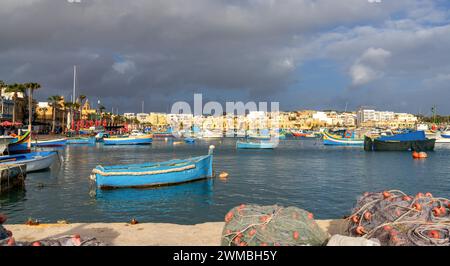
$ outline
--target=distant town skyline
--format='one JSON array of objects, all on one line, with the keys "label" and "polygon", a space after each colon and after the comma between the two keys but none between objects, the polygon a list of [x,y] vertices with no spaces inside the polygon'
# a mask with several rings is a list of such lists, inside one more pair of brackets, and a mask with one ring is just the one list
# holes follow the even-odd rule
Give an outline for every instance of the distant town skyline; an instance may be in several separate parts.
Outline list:
[{"label": "distant town skyline", "polygon": [[192,101],[193,93],[202,93],[208,101],[278,101],[281,109],[286,111],[302,109],[323,110],[355,110],[362,105],[384,110],[430,115],[432,106],[436,106],[438,114],[450,114],[450,82],[450,22],[449,1],[404,0],[388,1],[349,0],[336,1],[316,0],[268,0],[226,1],[188,0],[152,1],[136,0],[131,4],[125,1],[113,0],[56,1],[52,0],[3,0],[0,9],[0,79],[7,83],[38,82],[43,86],[34,96],[40,102],[52,95],[61,95],[70,100],[73,80],[73,66],[77,64],[77,93],[87,95],[92,104],[96,106],[98,98],[108,110],[119,108],[120,113],[139,112],[144,100],[146,112],[168,112],[175,101]]}]

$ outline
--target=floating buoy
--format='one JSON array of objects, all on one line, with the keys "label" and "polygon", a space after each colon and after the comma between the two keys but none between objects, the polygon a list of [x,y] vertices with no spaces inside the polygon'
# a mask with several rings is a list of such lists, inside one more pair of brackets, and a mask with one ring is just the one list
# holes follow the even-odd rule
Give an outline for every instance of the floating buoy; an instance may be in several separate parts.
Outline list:
[{"label": "floating buoy", "polygon": [[30,218],[26,221],[26,225],[34,226],[39,225],[39,221],[38,220],[34,220],[34,221]]},{"label": "floating buoy", "polygon": [[428,157],[427,153],[423,152],[418,152],[414,151],[412,154],[412,157],[415,159],[423,159]]},{"label": "floating buoy", "polygon": [[6,215],[2,214],[0,214],[0,224],[4,224],[2,223],[6,222],[7,218]]},{"label": "floating buoy", "polygon": [[227,179],[229,175],[228,173],[223,171],[223,172],[220,173],[219,176],[220,179]]}]

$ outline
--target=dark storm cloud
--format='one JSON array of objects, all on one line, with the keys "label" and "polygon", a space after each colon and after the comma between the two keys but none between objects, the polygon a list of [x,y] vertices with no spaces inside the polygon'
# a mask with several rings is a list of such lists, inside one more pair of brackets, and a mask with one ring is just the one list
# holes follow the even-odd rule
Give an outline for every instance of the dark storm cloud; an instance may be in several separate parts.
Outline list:
[{"label": "dark storm cloud", "polygon": [[[281,93],[295,82],[297,66],[308,57],[315,57],[323,51],[314,51],[312,56],[308,44],[317,40],[317,35],[331,31],[339,26],[347,29],[350,33],[355,25],[368,23],[379,24],[412,2],[400,0],[376,6],[363,0],[333,1],[319,0],[282,0],[215,1],[197,0],[156,1],[84,0],[79,3],[70,3],[64,0],[5,0],[1,2],[0,45],[0,77],[8,82],[33,80],[42,84],[43,88],[38,96],[42,98],[54,94],[70,95],[72,84],[72,65],[78,65],[78,80],[80,92],[94,99],[100,98],[104,104],[120,107],[120,111],[139,111],[141,99],[146,101],[147,110],[157,110],[166,111],[175,98],[199,90],[209,89],[224,98],[245,91],[249,98],[262,98]],[[362,50],[348,57],[361,57]]]}]

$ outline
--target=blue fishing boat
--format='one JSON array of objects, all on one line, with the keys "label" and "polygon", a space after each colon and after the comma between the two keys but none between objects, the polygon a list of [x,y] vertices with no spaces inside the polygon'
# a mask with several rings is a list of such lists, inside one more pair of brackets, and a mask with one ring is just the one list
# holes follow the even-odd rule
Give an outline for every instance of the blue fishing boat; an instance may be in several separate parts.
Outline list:
[{"label": "blue fishing boat", "polygon": [[152,142],[152,135],[145,135],[141,136],[133,136],[117,137],[105,138],[103,139],[104,145],[140,145],[151,144]]},{"label": "blue fishing boat", "polygon": [[195,143],[195,138],[187,137],[183,140],[187,143]]},{"label": "blue fishing boat", "polygon": [[264,141],[258,142],[249,142],[237,141],[236,144],[236,148],[239,149],[274,149],[275,147],[275,143],[273,142]]},{"label": "blue fishing boat", "polygon": [[153,187],[179,184],[207,178],[213,176],[213,152],[214,146],[210,145],[208,155],[179,160],[172,160],[164,162],[160,162],[111,166],[98,166],[93,169],[91,179],[95,181],[98,188],[103,189],[120,188],[124,188],[128,187],[135,188]]},{"label": "blue fishing boat", "polygon": [[53,151],[43,151],[41,152],[33,152],[22,154],[14,155],[10,155],[0,156],[0,165],[22,164],[26,164],[26,171],[29,172],[37,171],[49,168],[53,163],[57,157],[57,152]]},{"label": "blue fishing boat", "polygon": [[10,154],[16,154],[27,153],[31,151],[28,147],[28,142],[31,137],[30,132],[26,131],[23,135],[19,136],[16,136],[14,140],[11,141],[8,145],[5,153]]},{"label": "blue fishing boat", "polygon": [[60,138],[62,139],[44,140],[37,140],[33,141],[32,139],[31,146],[34,147],[58,147],[65,146],[67,141],[67,139],[65,138]]},{"label": "blue fishing boat", "polygon": [[67,140],[66,144],[70,145],[79,144],[95,144],[96,140],[94,137],[89,137],[91,138],[71,138],[67,139]]}]

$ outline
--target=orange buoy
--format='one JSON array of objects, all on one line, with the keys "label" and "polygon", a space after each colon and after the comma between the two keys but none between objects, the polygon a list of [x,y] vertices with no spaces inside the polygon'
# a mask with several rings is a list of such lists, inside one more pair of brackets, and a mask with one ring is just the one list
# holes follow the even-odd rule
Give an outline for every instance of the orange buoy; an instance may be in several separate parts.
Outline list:
[{"label": "orange buoy", "polygon": [[411,201],[412,199],[412,198],[408,196],[404,196],[402,199],[402,200],[407,201]]},{"label": "orange buoy", "polygon": [[412,154],[412,157],[415,159],[423,159],[428,157],[427,153],[423,152],[418,152],[414,151]]},{"label": "orange buoy", "polygon": [[372,216],[373,215],[369,212],[365,212],[364,215],[365,220],[370,221]]},{"label": "orange buoy", "polygon": [[426,195],[424,196],[429,197],[433,197],[433,195],[429,192],[428,192],[424,194]]},{"label": "orange buoy", "polygon": [[220,179],[227,179],[229,175],[228,173],[223,171],[223,172],[220,173],[219,176]]},{"label": "orange buoy", "polygon": [[387,191],[385,191],[381,194],[383,194],[383,196],[385,199],[391,197],[391,193]]},{"label": "orange buoy", "polygon": [[135,218],[132,218],[130,222],[130,224],[135,225],[139,223]]},{"label": "orange buoy", "polygon": [[231,211],[227,213],[225,217],[225,222],[228,222],[232,220],[234,215],[233,212],[231,212]]},{"label": "orange buoy", "polygon": [[359,217],[357,215],[353,215],[355,216],[352,216],[351,220],[355,223],[358,223],[359,221]]}]

